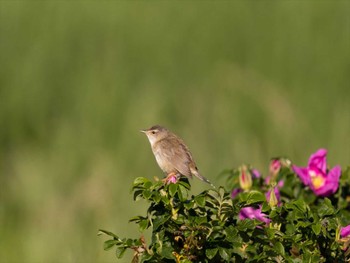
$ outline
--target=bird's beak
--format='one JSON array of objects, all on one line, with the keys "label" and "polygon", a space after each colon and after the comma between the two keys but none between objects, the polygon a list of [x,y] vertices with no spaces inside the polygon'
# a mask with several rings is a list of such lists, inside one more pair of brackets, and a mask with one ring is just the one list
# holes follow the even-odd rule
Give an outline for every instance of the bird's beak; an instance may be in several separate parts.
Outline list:
[{"label": "bird's beak", "polygon": [[148,131],[146,130],[140,130],[140,132],[145,133]]}]

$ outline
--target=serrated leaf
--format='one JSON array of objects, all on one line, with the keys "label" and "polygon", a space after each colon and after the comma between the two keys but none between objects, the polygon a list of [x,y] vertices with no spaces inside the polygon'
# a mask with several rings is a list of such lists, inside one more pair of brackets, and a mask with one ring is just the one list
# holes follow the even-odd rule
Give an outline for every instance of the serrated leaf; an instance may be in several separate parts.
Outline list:
[{"label": "serrated leaf", "polygon": [[211,249],[206,249],[205,253],[208,259],[213,259],[216,255],[218,251],[218,248],[215,248]]}]

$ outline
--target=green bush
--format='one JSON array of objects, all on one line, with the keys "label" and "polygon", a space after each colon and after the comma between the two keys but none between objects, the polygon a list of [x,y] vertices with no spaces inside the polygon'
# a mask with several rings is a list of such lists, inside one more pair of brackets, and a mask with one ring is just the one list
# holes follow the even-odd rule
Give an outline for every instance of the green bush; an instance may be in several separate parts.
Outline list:
[{"label": "green bush", "polygon": [[[289,160],[280,158],[272,160],[269,174],[265,177],[251,167],[244,165],[237,169],[228,170],[223,173],[227,178],[227,188],[209,189],[197,195],[189,195],[190,185],[187,178],[181,178],[176,184],[167,184],[161,181],[151,181],[145,178],[136,178],[132,188],[135,201],[144,198],[149,204],[146,216],[137,216],[129,220],[137,224],[141,232],[151,228],[152,236],[150,241],[146,241],[142,234],[138,239],[122,238],[108,231],[100,230],[99,234],[104,234],[110,237],[104,244],[104,250],[116,249],[117,258],[122,258],[127,248],[134,251],[132,262],[294,262],[346,262],[350,260],[349,235],[344,232],[346,228],[341,227],[350,224],[350,190],[350,169],[343,171],[337,185],[336,192],[325,196],[316,192],[312,185],[304,185],[296,174],[297,167],[292,165]],[[321,166],[325,166],[325,156],[321,161]]]}]

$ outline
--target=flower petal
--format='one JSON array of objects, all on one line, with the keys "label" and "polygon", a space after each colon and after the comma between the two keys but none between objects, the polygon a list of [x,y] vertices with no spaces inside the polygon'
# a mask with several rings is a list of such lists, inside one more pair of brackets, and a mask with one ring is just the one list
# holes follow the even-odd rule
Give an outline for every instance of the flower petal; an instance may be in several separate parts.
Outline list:
[{"label": "flower petal", "polygon": [[332,168],[327,175],[325,183],[323,186],[317,189],[312,189],[315,193],[316,195],[321,196],[329,196],[333,194],[338,190],[339,184],[339,180],[341,173],[341,168],[340,166],[336,166]]},{"label": "flower petal", "polygon": [[260,221],[264,222],[268,224],[270,221],[271,220],[267,218],[267,215],[261,212],[261,208],[247,207],[245,207],[241,209],[239,213],[239,218],[240,220],[249,219],[256,219]]},{"label": "flower petal", "polygon": [[312,154],[309,159],[308,166],[309,167],[316,167],[322,171],[324,173],[326,173],[327,166],[326,161],[327,150],[325,149],[319,149],[319,150]]},{"label": "flower petal", "polygon": [[346,237],[350,235],[350,225],[349,225],[345,227],[343,227],[340,229],[340,233],[342,237]]},{"label": "flower petal", "polygon": [[303,184],[307,186],[310,182],[310,178],[308,174],[308,169],[303,167],[300,167],[293,165],[292,166],[293,171],[297,174],[303,183]]}]

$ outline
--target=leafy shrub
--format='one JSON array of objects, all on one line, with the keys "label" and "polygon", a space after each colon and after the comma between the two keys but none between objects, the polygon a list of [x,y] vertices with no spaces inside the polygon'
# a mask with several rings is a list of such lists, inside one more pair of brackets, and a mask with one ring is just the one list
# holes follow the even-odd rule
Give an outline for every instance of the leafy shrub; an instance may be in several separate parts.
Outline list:
[{"label": "leafy shrub", "polygon": [[130,220],[138,225],[141,232],[150,228],[152,232],[151,240],[148,244],[143,236],[137,239],[121,238],[107,230],[100,230],[99,234],[104,234],[110,237],[104,244],[104,250],[116,249],[117,258],[122,258],[127,248],[134,251],[132,262],[280,262],[349,262],[350,227],[341,227],[350,223],[350,168],[338,175],[337,187],[327,192],[319,190],[329,184],[327,177],[331,173],[327,170],[315,175],[323,178],[318,178],[310,172],[310,181],[300,175],[300,168],[307,172],[315,167],[326,167],[326,153],[321,156],[317,152],[309,158],[309,167],[303,168],[292,165],[288,159],[278,158],[271,161],[269,174],[265,177],[251,167],[243,165],[237,169],[228,170],[223,173],[227,178],[227,188],[209,189],[195,196],[189,194],[190,185],[186,177],[175,183],[166,184],[161,181],[151,181],[146,178],[136,178],[132,188],[135,200],[144,199],[150,204],[146,216],[136,216]]}]

